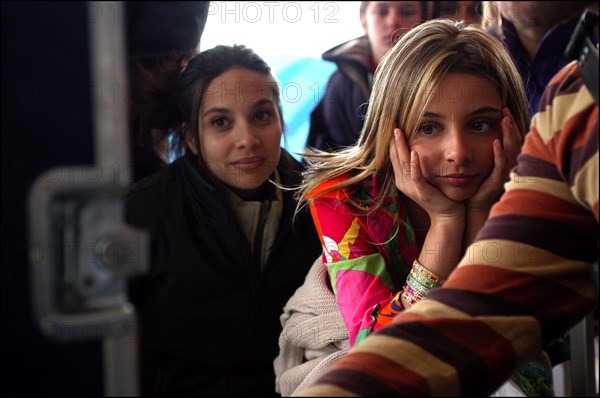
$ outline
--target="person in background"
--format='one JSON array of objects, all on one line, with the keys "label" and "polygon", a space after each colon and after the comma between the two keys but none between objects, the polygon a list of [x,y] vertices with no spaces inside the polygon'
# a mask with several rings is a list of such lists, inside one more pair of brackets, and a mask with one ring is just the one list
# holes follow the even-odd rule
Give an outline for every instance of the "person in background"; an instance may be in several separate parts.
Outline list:
[{"label": "person in background", "polygon": [[[371,333],[389,323],[394,316],[424,298],[430,290],[440,286],[449,275],[487,218],[491,206],[500,197],[528,126],[526,98],[520,77],[510,57],[500,43],[476,25],[466,25],[461,21],[437,19],[426,22],[406,33],[384,57],[377,71],[363,132],[357,144],[335,153],[308,152],[303,155],[309,164],[301,190],[302,204],[308,203],[323,246],[323,263],[349,335],[349,346],[357,346]],[[515,377],[515,384],[527,395],[546,394],[552,390],[551,368],[546,362],[530,364]],[[532,380],[530,371],[541,379]],[[392,134],[396,138],[389,151]]]},{"label": "person in background", "polygon": [[[599,233],[598,180],[598,97],[597,74],[592,72],[597,84],[588,86],[586,76],[577,62],[570,62],[551,79],[541,99],[539,112],[534,116],[521,153],[502,197],[492,208],[489,218],[444,285],[429,292],[426,298],[397,316],[385,327],[375,332],[339,361],[313,385],[299,392],[297,396],[387,395],[408,396],[481,396],[491,393],[521,365],[535,356],[551,341],[570,329],[593,309],[598,296],[597,281],[593,276],[592,263],[597,262]],[[598,33],[598,4],[588,6],[596,14],[595,33]]]},{"label": "person in background", "polygon": [[365,35],[334,47],[323,54],[322,59],[336,63],[338,68],[329,79],[324,95],[311,114],[309,133],[305,147],[323,150],[336,149],[354,144],[358,138],[363,125],[366,106],[372,87],[373,75],[378,64],[396,40],[412,28],[427,20],[442,16],[464,20],[468,24],[481,24],[480,1],[405,1],[399,2],[365,1],[360,3],[360,19]]},{"label": "person in background", "polygon": [[125,19],[127,62],[129,80],[128,97],[131,112],[130,129],[130,148],[132,163],[132,181],[137,181],[159,170],[171,161],[167,141],[160,141],[165,135],[157,130],[151,134],[142,133],[140,124],[139,105],[141,101],[143,80],[142,69],[151,70],[158,67],[166,60],[177,54],[198,48],[208,16],[209,1],[176,1],[170,2],[136,1],[134,2],[123,2]]},{"label": "person in background", "polygon": [[571,61],[565,54],[566,48],[583,11],[591,2],[585,1],[557,2],[553,1],[500,1],[496,2],[486,2],[483,7],[484,23],[488,32],[502,41],[514,60],[525,84],[529,106],[530,118],[538,111],[542,93],[553,76],[563,67]]},{"label": "person in background", "polygon": [[147,82],[141,106],[141,127],[148,133],[154,128],[173,132],[173,152],[182,156],[158,172],[130,186],[124,196],[126,222],[147,231],[151,237],[151,263],[149,272],[132,280],[129,286],[130,299],[140,315],[142,395],[248,396],[275,396],[273,360],[277,354],[277,339],[281,331],[279,316],[286,301],[302,282],[321,247],[309,213],[295,214],[296,202],[289,188],[299,183],[302,166],[280,147],[283,127],[279,89],[268,65],[253,51],[243,46],[218,46],[193,56],[185,55],[155,71],[146,73]]},{"label": "person in background", "polygon": [[365,35],[333,47],[322,55],[322,59],[336,63],[338,68],[329,79],[324,95],[312,112],[310,118],[310,125],[306,147],[327,150],[355,144],[363,125],[365,105],[371,93],[373,74],[380,60],[391,47],[397,38],[428,18],[429,1],[362,1],[359,6],[360,22],[364,30]]},{"label": "person in background", "polygon": [[461,20],[466,24],[474,24],[481,25],[482,21],[482,1],[431,1],[432,13],[431,11],[432,18],[448,18]]}]

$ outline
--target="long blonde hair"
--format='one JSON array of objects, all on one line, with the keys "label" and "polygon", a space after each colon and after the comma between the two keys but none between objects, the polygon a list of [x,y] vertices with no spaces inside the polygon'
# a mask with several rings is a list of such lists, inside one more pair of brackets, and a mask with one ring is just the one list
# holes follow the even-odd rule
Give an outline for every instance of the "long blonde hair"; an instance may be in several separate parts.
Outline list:
[{"label": "long blonde hair", "polygon": [[333,153],[307,149],[303,155],[308,165],[303,175],[304,179],[297,192],[298,210],[308,203],[306,195],[324,181],[346,174],[351,177],[321,190],[314,198],[329,192],[347,189],[377,173],[382,181],[382,189],[370,208],[370,212],[379,206],[395,186],[393,170],[389,156],[389,148],[393,138],[393,128],[398,127],[404,131],[408,142],[415,135],[428,104],[445,75],[451,72],[467,73],[487,77],[499,92],[503,105],[509,108],[522,136],[527,132],[529,121],[527,102],[523,83],[510,55],[499,41],[475,25],[467,26],[460,22],[446,19],[435,19],[424,23],[406,33],[382,59],[377,68],[362,132],[356,144]]}]

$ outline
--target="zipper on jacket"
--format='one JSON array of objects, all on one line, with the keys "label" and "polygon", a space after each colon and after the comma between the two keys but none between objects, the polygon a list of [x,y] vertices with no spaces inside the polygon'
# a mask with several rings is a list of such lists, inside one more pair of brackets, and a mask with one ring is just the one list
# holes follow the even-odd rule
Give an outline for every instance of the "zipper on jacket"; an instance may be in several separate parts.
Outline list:
[{"label": "zipper on jacket", "polygon": [[259,278],[258,279],[260,285],[260,276],[262,273],[262,265],[261,261],[262,253],[262,245],[263,243],[265,226],[267,222],[272,202],[270,200],[266,200],[261,202],[261,204],[258,223],[257,222],[253,251],[253,255],[255,266],[258,271]]}]

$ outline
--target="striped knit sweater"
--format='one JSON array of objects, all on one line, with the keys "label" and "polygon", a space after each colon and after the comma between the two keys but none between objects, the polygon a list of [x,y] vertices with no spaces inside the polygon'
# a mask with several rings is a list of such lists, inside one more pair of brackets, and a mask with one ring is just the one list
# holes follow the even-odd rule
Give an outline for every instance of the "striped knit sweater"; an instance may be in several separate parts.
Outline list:
[{"label": "striped knit sweater", "polygon": [[387,395],[423,396],[428,395],[489,395],[521,365],[538,353],[546,344],[567,331],[593,309],[594,297],[590,265],[598,256],[598,106],[583,83],[575,63],[571,63],[558,73],[549,85],[542,99],[541,110],[534,118],[521,154],[502,198],[492,209],[490,218],[456,269],[442,288],[432,290],[425,299],[395,318],[392,323],[371,335],[338,362],[312,386],[299,392],[298,396]]}]

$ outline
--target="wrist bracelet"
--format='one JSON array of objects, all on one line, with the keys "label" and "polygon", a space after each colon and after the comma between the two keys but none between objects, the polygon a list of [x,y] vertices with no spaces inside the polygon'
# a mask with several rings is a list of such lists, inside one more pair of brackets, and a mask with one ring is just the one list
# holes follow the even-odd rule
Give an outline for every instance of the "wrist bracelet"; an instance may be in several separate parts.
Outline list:
[{"label": "wrist bracelet", "polygon": [[429,270],[422,265],[416,258],[413,264],[412,270],[415,270],[417,274],[421,275],[428,280],[432,281],[434,283],[438,286],[441,286],[445,281],[445,279]]},{"label": "wrist bracelet", "polygon": [[435,288],[441,286],[441,285],[435,282],[430,280],[425,276],[420,273],[413,267],[409,273],[409,275],[412,279],[420,284],[426,288],[429,289]]},{"label": "wrist bracelet", "polygon": [[409,273],[406,280],[405,286],[410,286],[418,293],[424,296],[428,293],[430,289],[420,283],[412,278]]},{"label": "wrist bracelet", "polygon": [[407,290],[403,290],[401,297],[404,298],[405,301],[412,306],[413,305],[419,301],[410,294]]}]

